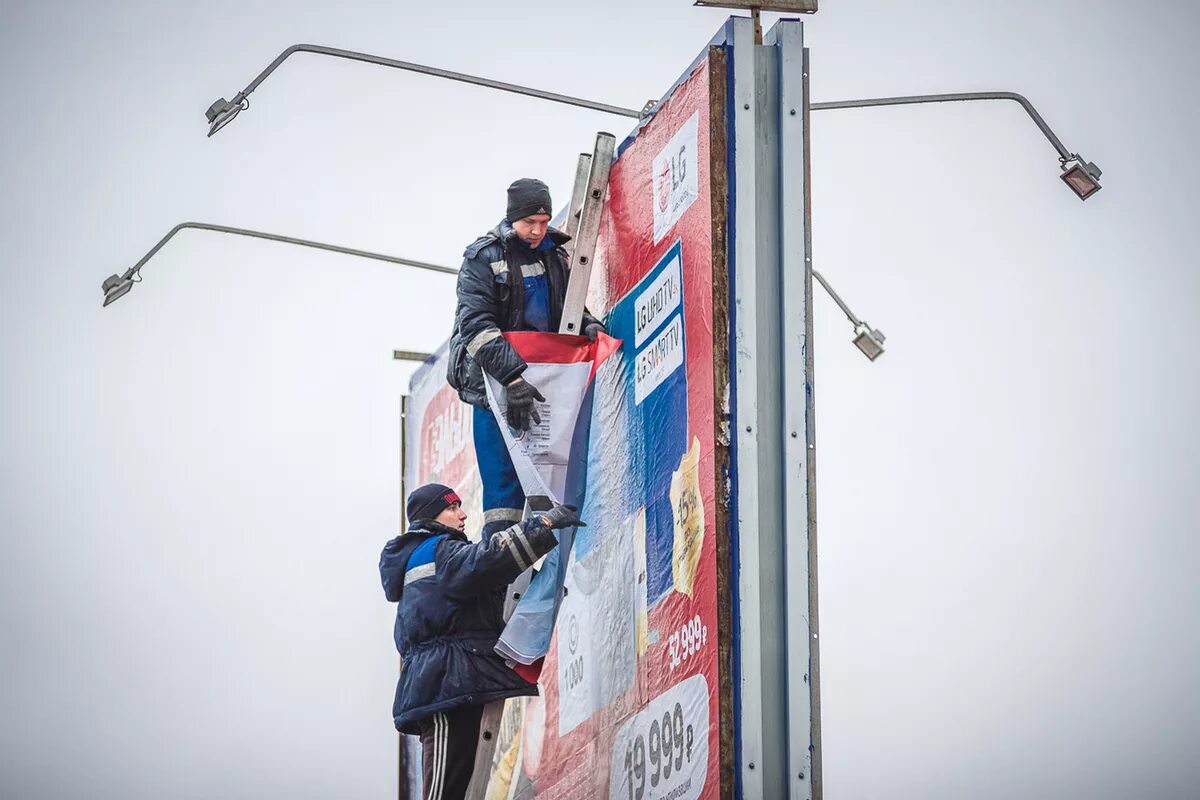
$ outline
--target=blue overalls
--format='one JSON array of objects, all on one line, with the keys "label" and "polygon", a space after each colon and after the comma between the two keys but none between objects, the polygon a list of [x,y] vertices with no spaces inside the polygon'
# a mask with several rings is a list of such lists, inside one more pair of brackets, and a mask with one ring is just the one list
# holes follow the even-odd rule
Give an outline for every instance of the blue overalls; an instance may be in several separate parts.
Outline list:
[{"label": "blue overalls", "polygon": [[[493,411],[475,406],[473,424],[475,450],[483,487],[484,524],[482,535],[485,541],[494,533],[521,520],[525,502],[525,494],[517,475]],[[522,310],[523,324],[519,330],[550,332],[550,309],[549,284],[543,261],[538,261],[525,267],[522,279],[524,300]],[[547,235],[536,250],[540,252],[554,251],[555,245]],[[524,247],[518,239],[512,246]]]}]

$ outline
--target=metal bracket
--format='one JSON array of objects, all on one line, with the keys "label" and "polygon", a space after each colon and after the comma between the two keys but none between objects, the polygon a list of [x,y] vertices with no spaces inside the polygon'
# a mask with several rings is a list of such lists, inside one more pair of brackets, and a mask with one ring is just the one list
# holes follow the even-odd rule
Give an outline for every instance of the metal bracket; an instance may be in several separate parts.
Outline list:
[{"label": "metal bracket", "polygon": [[[587,182],[582,201],[578,208],[579,218],[577,224],[568,217],[568,230],[575,230],[574,246],[572,250],[567,289],[560,322],[559,334],[581,334],[581,324],[593,260],[616,142],[615,135],[602,131],[597,135],[594,152],[590,158]],[[581,173],[584,160],[581,156],[579,167]],[[571,214],[575,213],[574,196]]]},{"label": "metal bracket", "polygon": [[428,361],[435,354],[421,351],[398,350],[393,349],[393,359],[398,360],[420,362]]},{"label": "metal bracket", "polygon": [[789,14],[794,13],[815,13],[818,9],[818,0],[694,0],[693,6],[706,6],[742,10],[762,10]]}]

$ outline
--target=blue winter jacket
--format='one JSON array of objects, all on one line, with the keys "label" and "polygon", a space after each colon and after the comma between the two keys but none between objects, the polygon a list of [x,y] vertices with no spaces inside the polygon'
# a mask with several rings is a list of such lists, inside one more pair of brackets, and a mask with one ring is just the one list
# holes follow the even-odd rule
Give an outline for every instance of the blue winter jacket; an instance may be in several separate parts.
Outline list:
[{"label": "blue winter jacket", "polygon": [[[502,336],[503,332],[533,330],[524,318],[523,277],[544,274],[547,280],[549,331],[558,331],[567,287],[570,261],[565,246],[571,237],[557,229],[549,227],[546,235],[554,246],[545,250],[533,250],[521,243],[509,222],[501,221],[494,229],[468,246],[458,275],[456,312],[449,350],[447,379],[463,401],[482,408],[488,407],[483,378],[484,371],[506,384],[526,370],[525,362]],[[581,329],[597,320],[584,310]]]},{"label": "blue winter jacket", "polygon": [[402,733],[419,734],[419,720],[463,705],[481,705],[509,697],[537,694],[537,688],[508,667],[493,649],[504,627],[503,606],[506,586],[558,543],[554,532],[534,518],[494,534],[487,542],[472,543],[458,531],[429,520],[414,521],[408,532],[387,542],[380,559],[381,582],[388,601],[399,603],[394,631],[395,644],[403,660],[393,708],[394,725]]}]

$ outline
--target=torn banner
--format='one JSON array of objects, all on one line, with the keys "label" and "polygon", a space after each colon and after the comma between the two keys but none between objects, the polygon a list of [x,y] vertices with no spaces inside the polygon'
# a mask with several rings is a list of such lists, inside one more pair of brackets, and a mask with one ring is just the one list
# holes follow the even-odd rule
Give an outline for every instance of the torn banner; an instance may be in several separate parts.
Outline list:
[{"label": "torn banner", "polygon": [[[506,401],[502,385],[489,375],[485,379],[488,397],[526,497],[547,497],[552,503],[570,503],[581,508],[585,490],[587,443],[590,424],[593,380],[597,368],[620,347],[621,342],[601,333],[594,343],[581,336],[534,332],[510,332],[503,335],[528,365],[523,377],[546,397],[537,407],[542,421],[516,437],[505,421]],[[574,539],[574,528],[558,531],[560,545],[550,553],[520,598],[496,646],[496,652],[517,665],[516,670],[532,682],[540,672],[540,662],[548,650],[564,586],[568,558]]]}]

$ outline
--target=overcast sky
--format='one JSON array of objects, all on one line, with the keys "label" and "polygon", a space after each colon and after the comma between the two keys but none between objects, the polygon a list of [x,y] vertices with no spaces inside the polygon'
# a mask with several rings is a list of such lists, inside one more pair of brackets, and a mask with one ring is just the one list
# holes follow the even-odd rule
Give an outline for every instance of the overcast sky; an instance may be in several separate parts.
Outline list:
[{"label": "overcast sky", "polygon": [[[252,96],[253,107],[211,140],[202,113],[217,96],[231,97],[287,45],[304,41],[392,56],[636,107],[665,91],[726,16],[676,0],[576,3],[46,2],[0,2],[0,251],[6,299],[2,331],[0,632],[3,656],[0,793],[13,797],[394,797],[392,613],[377,584],[377,552],[398,526],[398,403],[411,369],[390,359],[392,348],[433,349],[449,334],[454,282],[445,276],[217,234],[183,232],[144,269],[144,283],[104,310],[99,282],[131,265],[178,221],[193,220],[241,226],[455,265],[464,245],[498,220],[511,179],[541,175],[564,204],[576,159],[600,129],[627,134],[628,120],[335,59],[296,55]],[[814,100],[989,89],[1025,92],[1068,146],[1102,166],[1104,190],[1083,204],[1059,181],[1055,151],[1012,102],[813,113],[814,261],[857,313],[888,334],[888,353],[871,364],[850,345],[851,327],[824,294],[815,301],[824,761],[829,798],[1193,798],[1200,779],[1200,593],[1197,588],[1197,304],[1197,10],[1190,2],[977,2],[825,0],[806,28]]]}]

